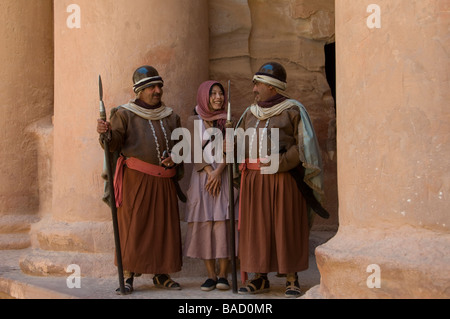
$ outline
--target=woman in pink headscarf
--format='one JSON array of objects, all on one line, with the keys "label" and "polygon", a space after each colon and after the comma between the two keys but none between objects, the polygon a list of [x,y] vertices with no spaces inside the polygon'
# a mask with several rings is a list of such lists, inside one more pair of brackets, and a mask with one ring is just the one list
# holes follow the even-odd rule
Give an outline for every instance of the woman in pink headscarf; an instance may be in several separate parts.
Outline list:
[{"label": "woman in pink headscarf", "polygon": [[[230,223],[228,214],[229,190],[229,182],[226,167],[225,157],[221,154],[218,162],[217,149],[217,138],[221,133],[221,139],[225,139],[225,127],[227,116],[226,108],[227,100],[223,86],[217,81],[206,81],[199,86],[197,97],[197,105],[194,111],[195,115],[191,116],[188,122],[192,138],[198,138],[202,146],[201,162],[194,164],[187,196],[185,219],[188,225],[184,249],[184,256],[203,259],[209,276],[200,288],[206,292],[216,288],[224,290],[229,289],[228,276]],[[238,192],[234,191],[235,205],[237,212]],[[216,275],[216,259],[219,263],[219,273]]]}]

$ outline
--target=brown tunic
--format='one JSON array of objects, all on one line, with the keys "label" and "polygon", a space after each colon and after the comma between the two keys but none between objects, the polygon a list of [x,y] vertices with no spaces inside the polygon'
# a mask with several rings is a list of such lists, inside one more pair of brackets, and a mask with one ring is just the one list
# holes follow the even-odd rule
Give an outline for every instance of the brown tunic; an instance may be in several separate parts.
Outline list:
[{"label": "brown tunic", "polygon": [[[279,128],[280,159],[278,172],[274,174],[263,174],[255,170],[247,170],[243,172],[242,177],[240,203],[240,227],[239,254],[242,272],[249,272],[266,273],[270,272],[289,273],[308,269],[308,244],[309,232],[306,202],[298,189],[295,181],[288,171],[300,164],[297,129],[301,119],[298,106],[294,106],[271,118],[267,128]],[[239,126],[245,130],[249,128],[255,128],[258,119],[248,110]],[[264,128],[266,121],[260,121],[254,141],[258,146],[260,138],[258,128]],[[247,158],[249,146],[247,142],[246,147]]]},{"label": "brown tunic", "polygon": [[[110,146],[111,151],[121,149],[122,154],[127,157],[135,157],[145,162],[156,165],[160,165],[157,152],[157,145],[150,125],[148,120],[142,118],[130,111],[120,107],[111,118],[111,124],[113,129],[112,134],[112,140]],[[167,140],[170,150],[174,144],[171,140],[171,132],[176,128],[181,126],[180,117],[174,113],[162,120],[166,132]],[[161,155],[163,151],[167,149],[166,138],[162,129],[160,121],[152,121],[153,126],[157,137]]]},{"label": "brown tunic", "polygon": [[[176,272],[181,270],[182,262],[181,237],[179,218],[178,201],[173,180],[169,178],[154,177],[129,168],[124,167],[123,186],[123,199],[122,206],[118,208],[118,219],[121,248],[124,270],[139,273],[159,274]],[[111,118],[112,134],[112,139],[110,143],[111,152],[121,148],[121,153],[126,157],[134,157],[151,164],[160,165],[157,150],[158,146],[161,154],[168,148],[172,149],[171,133],[174,129],[181,126],[179,116],[174,113],[162,120],[167,138],[165,137],[160,121],[152,121],[157,139],[157,144],[149,122],[128,110],[120,108]],[[179,170],[179,178],[182,174],[182,166]]]}]

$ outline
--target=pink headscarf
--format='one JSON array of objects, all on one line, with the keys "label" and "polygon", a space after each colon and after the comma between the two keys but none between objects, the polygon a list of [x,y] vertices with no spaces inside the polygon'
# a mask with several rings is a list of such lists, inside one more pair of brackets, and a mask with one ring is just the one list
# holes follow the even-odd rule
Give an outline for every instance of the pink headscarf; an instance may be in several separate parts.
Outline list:
[{"label": "pink headscarf", "polygon": [[209,107],[210,91],[214,85],[219,85],[222,89],[223,87],[219,82],[215,81],[207,81],[202,83],[199,87],[197,95],[197,105],[195,109],[202,119],[208,121],[212,121],[217,120],[218,128],[224,130],[227,118],[227,113],[226,106],[228,102],[227,100],[227,96],[224,88],[224,100],[223,107],[219,110],[211,111]]}]

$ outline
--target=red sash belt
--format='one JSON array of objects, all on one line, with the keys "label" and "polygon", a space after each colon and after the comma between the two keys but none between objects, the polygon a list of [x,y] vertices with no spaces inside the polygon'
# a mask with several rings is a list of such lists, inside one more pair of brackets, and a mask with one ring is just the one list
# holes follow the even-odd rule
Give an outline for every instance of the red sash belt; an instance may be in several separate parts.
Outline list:
[{"label": "red sash belt", "polygon": [[114,189],[115,193],[116,207],[120,207],[122,203],[123,195],[123,169],[124,165],[131,169],[150,175],[158,177],[166,178],[170,178],[176,175],[176,168],[166,169],[163,167],[155,165],[145,162],[133,157],[127,158],[120,156],[117,161],[115,174],[114,179]]},{"label": "red sash belt", "polygon": [[247,169],[252,170],[260,170],[260,162],[258,158],[257,163],[250,163],[248,158],[247,160],[246,158],[246,162],[241,164],[240,164],[239,168],[242,172],[243,171]]}]

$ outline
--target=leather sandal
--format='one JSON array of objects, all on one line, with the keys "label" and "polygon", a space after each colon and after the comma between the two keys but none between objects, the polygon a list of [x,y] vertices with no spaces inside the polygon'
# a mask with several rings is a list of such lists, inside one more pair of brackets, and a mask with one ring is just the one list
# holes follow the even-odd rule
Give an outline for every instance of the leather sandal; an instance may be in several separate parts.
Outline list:
[{"label": "leather sandal", "polygon": [[[131,277],[127,278],[125,281],[124,287],[125,295],[130,294],[133,292],[133,287],[134,275],[135,274],[131,273]],[[121,294],[120,287],[116,289],[116,294],[120,295]]]},{"label": "leather sandal", "polygon": [[295,276],[295,280],[291,281],[287,280],[286,282],[285,297],[292,298],[296,298],[300,296],[301,294],[301,292],[297,274]]},{"label": "leather sandal", "polygon": [[[133,286],[131,284],[127,283],[126,282],[124,286],[125,294],[126,295],[131,294],[133,291]],[[116,294],[120,295],[121,294],[120,287],[116,289]]]},{"label": "leather sandal", "polygon": [[249,282],[246,287],[241,287],[238,292],[240,294],[257,294],[266,292],[270,290],[270,285],[269,281],[266,276],[260,275],[258,274],[255,278],[250,281]]},{"label": "leather sandal", "polygon": [[153,282],[155,286],[155,287],[167,289],[176,290],[181,290],[181,286],[176,282],[171,279],[169,275],[165,274],[158,274],[153,277]]}]

